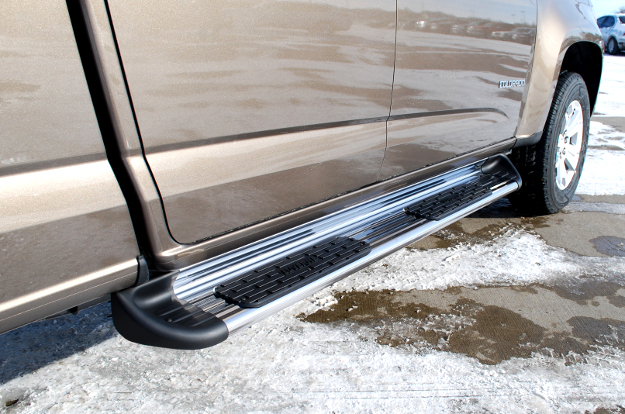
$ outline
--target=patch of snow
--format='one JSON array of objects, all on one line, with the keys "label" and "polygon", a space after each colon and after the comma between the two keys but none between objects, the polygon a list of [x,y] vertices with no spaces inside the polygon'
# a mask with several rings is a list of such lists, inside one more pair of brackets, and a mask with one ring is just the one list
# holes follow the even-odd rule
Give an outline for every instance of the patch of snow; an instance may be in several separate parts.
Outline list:
[{"label": "patch of snow", "polygon": [[[625,134],[618,131],[614,128],[593,119],[591,119],[590,126],[589,146],[594,147],[597,149],[609,149],[609,147],[617,147],[625,150]],[[597,148],[599,147],[608,147],[606,148]],[[623,116],[625,117],[625,112]]]},{"label": "patch of snow", "polygon": [[[589,147],[582,173],[576,192],[577,194],[594,195],[602,195],[625,194],[625,134],[621,133],[610,127],[595,121],[591,121],[590,128]],[[608,148],[617,148],[615,151]]]},{"label": "patch of snow", "polygon": [[595,115],[618,116],[625,116],[625,78],[622,77],[625,72],[625,59],[619,56],[614,56],[604,55],[604,63],[599,95],[597,101],[595,109]]},{"label": "patch of snow", "polygon": [[582,195],[621,195],[625,194],[625,151],[615,151],[595,150],[589,149],[587,153],[586,159],[576,193]]},{"label": "patch of snow", "polygon": [[[590,130],[589,148],[581,178],[576,192],[580,194],[595,195],[625,194],[625,152],[617,148],[625,149],[625,134],[618,132],[613,128],[596,121],[591,121]],[[622,57],[605,55],[604,60],[604,68],[598,97],[595,109],[595,115],[600,115],[625,117],[625,80],[622,75],[625,71],[625,61]],[[609,150],[613,148],[618,150]]]},{"label": "patch of snow", "polygon": [[[101,323],[82,337],[62,322],[45,321],[46,343],[57,344],[85,341],[85,349],[0,385],[0,399],[20,398],[15,410],[21,413],[64,412],[98,413],[102,412],[197,413],[331,413],[498,412],[517,413],[550,412],[567,413],[593,411],[599,406],[625,405],[625,353],[613,348],[598,348],[577,364],[569,365],[562,359],[537,354],[528,359],[513,359],[494,366],[483,365],[473,358],[430,349],[419,350],[389,347],[375,343],[366,327],[347,323],[328,325],[301,322],[296,315],[333,304],[332,292],[356,289],[444,289],[449,287],[546,282],[563,277],[581,277],[590,272],[621,277],[625,276],[625,261],[620,259],[583,257],[547,245],[537,236],[518,229],[508,229],[503,235],[486,244],[463,244],[450,248],[424,251],[404,249],[300,303],[232,336],[216,347],[197,351],[181,351],[147,347],[130,343],[115,333],[106,306],[99,306]],[[32,357],[12,350],[10,363],[17,364]]]},{"label": "patch of snow", "polygon": [[395,413],[490,412],[525,413],[544,412],[575,413],[594,410],[597,406],[625,405],[625,354],[612,348],[599,349],[586,357],[586,362],[567,366],[565,360],[537,355],[529,359],[513,359],[494,366],[483,365],[469,357],[437,351],[422,353],[380,345],[364,338],[357,329],[305,323],[298,320],[287,310],[230,339],[219,347],[198,351],[179,351],[142,347],[128,342],[117,336],[70,357],[2,385],[0,393],[14,393],[14,389],[31,390],[16,407],[21,413],[62,412],[98,413],[102,412],[185,413]]},{"label": "patch of snow", "polygon": [[578,256],[563,249],[550,246],[541,238],[524,230],[510,229],[490,243],[482,244],[461,243],[453,247],[445,249],[416,250],[404,249],[375,263],[355,274],[318,293],[308,301],[308,305],[297,305],[302,307],[299,311],[306,313],[313,312],[318,308],[326,308],[322,304],[331,295],[333,291],[399,290],[403,291],[416,290],[444,290],[451,287],[469,287],[501,285],[525,285],[533,283],[543,283],[562,278],[582,277],[588,274],[595,274],[599,271],[607,275],[625,275],[625,262],[620,258],[605,258]]}]

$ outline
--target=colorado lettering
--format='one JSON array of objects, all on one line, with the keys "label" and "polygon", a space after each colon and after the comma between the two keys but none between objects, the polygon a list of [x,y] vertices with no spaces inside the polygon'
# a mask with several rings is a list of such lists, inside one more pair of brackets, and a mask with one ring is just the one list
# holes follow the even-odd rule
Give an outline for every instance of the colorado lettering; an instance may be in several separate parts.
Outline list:
[{"label": "colorado lettering", "polygon": [[499,84],[499,88],[507,88],[524,87],[525,85],[525,80],[509,80],[505,81],[500,81]]}]

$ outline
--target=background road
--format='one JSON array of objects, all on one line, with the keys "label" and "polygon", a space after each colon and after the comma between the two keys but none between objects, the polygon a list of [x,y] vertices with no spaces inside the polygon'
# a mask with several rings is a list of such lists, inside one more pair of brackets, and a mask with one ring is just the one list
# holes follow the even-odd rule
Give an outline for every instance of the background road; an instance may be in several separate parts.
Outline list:
[{"label": "background road", "polygon": [[213,348],[197,351],[177,351],[139,346],[122,339],[113,328],[107,303],[75,315],[33,324],[0,336],[0,411],[14,413],[68,412],[233,413],[287,412],[292,413],[415,412],[596,413],[625,412],[625,140],[625,56],[605,56],[605,69],[586,163],[576,199],[563,212],[549,217],[523,218],[504,200],[375,264]]}]

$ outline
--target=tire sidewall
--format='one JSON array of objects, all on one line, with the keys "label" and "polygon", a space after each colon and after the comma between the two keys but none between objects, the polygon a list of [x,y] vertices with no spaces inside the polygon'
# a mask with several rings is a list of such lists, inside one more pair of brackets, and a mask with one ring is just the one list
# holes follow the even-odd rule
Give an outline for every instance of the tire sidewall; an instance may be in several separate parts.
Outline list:
[{"label": "tire sidewall", "polygon": [[[570,79],[570,86],[564,91],[561,102],[556,111],[554,124],[550,128],[548,139],[549,143],[548,159],[546,175],[547,180],[546,191],[547,200],[554,211],[559,211],[569,203],[573,197],[581,175],[587,150],[589,133],[590,113],[590,104],[585,84],[580,75],[573,74]],[[564,122],[566,111],[571,102],[577,100],[581,104],[583,115],[583,134],[579,160],[576,169],[576,173],[568,186],[562,190],[556,185],[556,156],[558,148],[558,138],[564,127]]]},{"label": "tire sidewall", "polygon": [[608,40],[607,49],[608,54],[614,55],[618,54],[619,51],[618,46],[616,41],[613,37]]}]

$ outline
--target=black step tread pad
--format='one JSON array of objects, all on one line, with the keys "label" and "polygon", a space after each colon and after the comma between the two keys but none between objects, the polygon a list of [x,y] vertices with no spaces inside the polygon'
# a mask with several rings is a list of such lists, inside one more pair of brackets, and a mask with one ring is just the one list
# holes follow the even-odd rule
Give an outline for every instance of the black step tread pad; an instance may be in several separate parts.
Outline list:
[{"label": "black step tread pad", "polygon": [[223,299],[227,302],[246,308],[260,307],[303,286],[316,280],[347,264],[367,255],[371,248],[367,243],[353,238],[339,237],[316,244],[302,251],[294,253],[284,258],[273,262],[265,266],[246,273],[215,288],[215,296]]},{"label": "black step tread pad", "polygon": [[480,176],[470,181],[431,196],[405,208],[405,212],[416,217],[431,220],[440,220],[492,194],[491,188],[498,184],[509,180],[508,173],[502,176],[498,176],[487,174],[481,174]]}]

